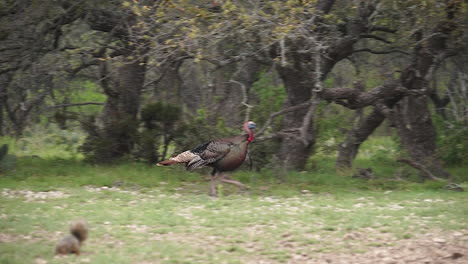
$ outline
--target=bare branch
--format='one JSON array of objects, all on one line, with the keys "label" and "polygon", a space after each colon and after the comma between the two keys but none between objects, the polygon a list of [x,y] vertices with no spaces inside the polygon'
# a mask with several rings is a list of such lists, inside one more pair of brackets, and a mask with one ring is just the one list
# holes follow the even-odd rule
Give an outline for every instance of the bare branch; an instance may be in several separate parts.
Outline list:
[{"label": "bare branch", "polygon": [[105,94],[109,96],[110,97],[117,97],[118,95],[118,93],[112,89],[110,84],[109,83],[109,73],[107,65],[105,61],[101,61],[99,64],[99,73],[100,79],[99,77],[99,82]]},{"label": "bare branch", "polygon": [[256,136],[255,140],[254,142],[256,143],[268,140],[275,138],[280,138],[293,137],[297,139],[297,140],[301,140],[300,136],[295,135],[299,133],[299,129],[295,128],[296,129],[285,129],[268,135],[262,136]]},{"label": "bare branch", "polygon": [[280,52],[281,62],[281,66],[284,67],[287,65],[286,54],[285,40],[286,39],[282,38],[279,43],[280,45]]},{"label": "bare branch", "polygon": [[278,116],[291,112],[296,111],[307,108],[308,107],[311,105],[311,101],[308,101],[301,104],[286,108],[276,112],[272,113],[267,120],[264,125],[259,131],[260,132],[256,133],[257,137],[258,137],[264,133],[269,127],[274,119]]},{"label": "bare branch", "polygon": [[240,54],[242,55],[234,56],[232,58],[220,60],[211,58],[209,57],[204,57],[200,60],[204,60],[209,62],[210,63],[215,65],[216,66],[214,70],[212,71],[215,71],[227,65],[237,62],[241,61],[247,57],[248,56],[244,54]]},{"label": "bare branch", "polygon": [[322,54],[321,53],[324,48],[320,42],[316,41],[315,37],[313,40],[315,42],[314,49],[315,70],[314,68],[315,77],[314,75],[316,82],[315,81],[315,86],[316,87],[312,88],[312,94],[314,95],[323,91],[323,86],[321,81],[322,75],[322,69],[321,65],[322,61],[321,58]]},{"label": "bare branch", "polygon": [[144,84],[143,88],[145,89],[151,85],[157,85],[166,75],[169,71],[169,70],[173,70],[177,72],[180,67],[184,61],[185,59],[189,59],[193,57],[191,56],[183,56],[170,63],[166,63],[161,67],[160,68],[162,69],[158,77]]},{"label": "bare branch", "polygon": [[391,41],[389,41],[382,37],[376,35],[370,34],[360,34],[361,39],[362,38],[366,38],[373,39],[383,42],[387,44],[391,44]]},{"label": "bare branch", "polygon": [[370,31],[379,31],[389,33],[396,33],[397,31],[396,29],[392,29],[387,27],[381,26],[372,26],[370,29]]},{"label": "bare branch", "polygon": [[83,63],[79,66],[73,69],[67,71],[72,77],[82,70],[94,65],[98,65],[99,63],[99,59],[103,57],[107,51],[108,45],[112,40],[115,30],[115,26],[110,32],[106,38],[98,51],[91,54],[94,59],[91,60],[87,62]]},{"label": "bare branch", "polygon": [[63,104],[48,106],[48,108],[52,108],[69,107],[77,106],[92,105],[104,105],[104,103],[100,102],[85,102],[81,103],[75,103]]},{"label": "bare branch", "polygon": [[21,45],[14,45],[10,46],[0,47],[0,52],[2,52],[14,50],[19,50],[23,48],[23,46]]},{"label": "bare branch", "polygon": [[353,51],[353,53],[366,52],[368,52],[374,54],[383,54],[400,53],[405,55],[409,55],[411,54],[407,52],[402,50],[397,49],[383,50],[380,51],[374,50],[367,48],[361,48],[363,49],[358,49]]},{"label": "bare branch", "polygon": [[[314,51],[314,67],[312,79],[316,79],[315,84],[311,89],[311,96],[309,100],[301,104],[287,108],[271,114],[264,126],[257,134],[259,138],[259,141],[277,137],[286,137],[293,138],[307,146],[312,142],[312,136],[310,132],[311,123],[317,107],[321,100],[319,94],[323,92],[323,86],[321,80],[323,74],[322,69],[322,51],[328,48],[314,37],[308,39]],[[283,130],[264,137],[260,137],[270,125],[274,118],[280,115],[291,112],[300,110],[308,108],[302,119],[300,126],[295,128],[288,128],[287,130]]]},{"label": "bare branch", "polygon": [[320,93],[318,94],[320,98],[325,100],[339,104],[351,109],[357,109],[365,107],[370,105],[374,105],[378,100],[396,97],[397,96],[402,96],[408,94],[408,90],[401,86],[400,86],[398,81],[394,80],[388,82],[369,91],[368,92],[364,92],[357,88],[333,88],[325,89]]},{"label": "bare branch", "polygon": [[100,60],[94,59],[88,62],[84,63],[83,63],[77,67],[73,69],[66,70],[72,77],[79,73],[82,70],[87,68],[91,66],[98,65],[99,61]]},{"label": "bare branch", "polygon": [[232,83],[238,84],[241,88],[243,99],[241,103],[243,105],[246,107],[246,111],[245,115],[244,122],[246,122],[250,120],[250,115],[251,109],[255,106],[248,104],[248,99],[247,90],[244,84],[235,80],[230,79],[232,80],[228,81]]},{"label": "bare branch", "polygon": [[1,69],[0,71],[0,75],[10,72],[15,71],[21,68],[20,67],[19,65],[16,66],[8,68]]}]

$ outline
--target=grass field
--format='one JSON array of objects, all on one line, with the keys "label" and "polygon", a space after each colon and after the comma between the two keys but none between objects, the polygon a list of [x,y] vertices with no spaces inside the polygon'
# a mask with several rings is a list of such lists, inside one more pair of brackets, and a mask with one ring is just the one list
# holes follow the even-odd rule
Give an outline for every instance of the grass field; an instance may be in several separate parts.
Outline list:
[{"label": "grass field", "polygon": [[[0,263],[465,263],[468,259],[468,197],[467,193],[443,190],[443,184],[435,182],[419,183],[381,178],[365,181],[337,175],[324,164],[314,171],[288,174],[285,182],[280,183],[271,172],[254,173],[240,170],[232,176],[247,184],[251,189],[241,193],[230,186],[222,186],[220,198],[208,197],[208,183],[202,174],[186,172],[179,168],[162,168],[138,164],[127,164],[112,166],[93,166],[79,161],[35,158],[19,158],[15,169],[0,175]],[[67,233],[68,223],[73,220],[85,218],[90,223],[90,237],[82,247],[82,256],[54,257],[54,247],[58,240]],[[383,174],[389,169],[383,167],[375,174]],[[459,168],[454,170],[458,175],[465,170]]]}]

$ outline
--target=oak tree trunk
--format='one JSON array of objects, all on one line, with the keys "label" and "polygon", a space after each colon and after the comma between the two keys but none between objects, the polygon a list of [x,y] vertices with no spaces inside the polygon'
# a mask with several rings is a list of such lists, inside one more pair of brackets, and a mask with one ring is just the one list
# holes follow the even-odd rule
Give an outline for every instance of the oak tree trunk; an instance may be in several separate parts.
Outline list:
[{"label": "oak tree trunk", "polygon": [[[281,162],[284,169],[302,170],[306,167],[307,160],[314,146],[315,142],[313,127],[313,119],[306,131],[306,138],[307,144],[295,137],[289,137],[287,136],[282,138],[280,148],[277,154],[277,159]],[[285,107],[289,107],[301,104],[309,100],[311,96],[311,87],[314,87],[309,76],[300,70],[288,67],[278,67],[278,71],[287,91],[287,99]],[[283,124],[284,129],[298,128],[302,126],[307,109],[303,109],[285,114]]]},{"label": "oak tree trunk", "polygon": [[111,160],[129,154],[133,147],[138,126],[137,117],[140,105],[140,98],[143,87],[146,67],[138,61],[122,65],[116,69],[116,73],[109,76],[112,81],[112,87],[107,83],[103,85],[105,93],[107,97],[103,110],[100,116],[100,123],[104,138],[109,146],[107,158]]},{"label": "oak tree trunk", "polygon": [[362,143],[382,124],[386,117],[379,111],[376,109],[371,113],[354,128],[350,130],[345,141],[341,143],[338,147],[338,154],[336,162],[336,168],[340,170],[353,168],[352,167],[353,162],[358,153],[359,148]]},{"label": "oak tree trunk", "polygon": [[400,101],[396,108],[396,120],[397,130],[403,146],[413,161],[423,166],[437,177],[445,178],[449,178],[450,174],[443,168],[442,163],[436,153],[436,131],[432,122],[431,113],[428,106],[428,98],[425,96],[409,96]]},{"label": "oak tree trunk", "polygon": [[0,82],[0,136],[3,136],[4,134],[4,106],[6,103],[6,82]]}]

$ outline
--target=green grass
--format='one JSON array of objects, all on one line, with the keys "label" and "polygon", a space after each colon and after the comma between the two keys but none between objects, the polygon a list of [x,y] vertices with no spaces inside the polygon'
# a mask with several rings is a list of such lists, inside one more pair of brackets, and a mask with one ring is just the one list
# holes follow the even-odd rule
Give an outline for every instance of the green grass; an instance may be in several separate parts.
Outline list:
[{"label": "green grass", "polygon": [[[18,158],[16,169],[0,176],[0,263],[33,263],[39,259],[48,263],[249,263],[285,263],[306,251],[310,261],[314,259],[314,254],[355,253],[365,252],[373,248],[390,246],[404,240],[416,239],[426,233],[466,231],[468,195],[464,192],[459,193],[443,190],[433,183],[418,184],[405,181],[395,181],[382,177],[367,182],[336,174],[325,164],[315,172],[291,173],[285,176],[286,182],[280,183],[273,172],[258,173],[239,171],[232,176],[251,187],[247,192],[239,193],[237,189],[225,185],[220,199],[208,197],[208,182],[201,173],[188,173],[177,167],[163,168],[133,163],[110,166],[96,166],[73,160]],[[67,232],[68,222],[79,218],[86,218],[91,225],[90,238],[83,247],[82,256],[53,257],[54,244]]]},{"label": "green grass", "polygon": [[[78,129],[70,130],[62,130],[56,124],[51,124],[46,127],[38,125],[26,128],[23,137],[18,139],[6,136],[0,138],[0,145],[4,144],[8,144],[9,148],[9,153],[24,157],[25,156],[29,156],[40,157],[46,159],[82,159],[83,155],[78,152],[78,148],[84,142],[85,138],[84,132]],[[77,122],[71,122],[70,126],[78,126]]]},{"label": "green grass", "polygon": [[[447,245],[459,243],[450,235],[457,231],[467,237],[468,195],[443,189],[445,183],[428,181],[423,183],[416,182],[418,172],[406,167],[400,180],[395,179],[395,173],[401,165],[394,162],[394,151],[387,155],[383,152],[396,148],[389,139],[371,139],[355,162],[361,168],[372,167],[376,178],[371,180],[351,179],[352,172],[335,173],[333,154],[319,153],[311,158],[307,171],[289,173],[282,175],[275,171],[265,170],[260,173],[240,170],[231,176],[250,187],[243,192],[224,184],[220,198],[208,197],[208,169],[189,174],[180,166],[162,168],[138,163],[126,163],[117,165],[99,166],[84,163],[76,152],[76,145],[65,150],[55,144],[74,144],[74,137],[68,134],[58,137],[40,137],[48,131],[38,130],[37,135],[22,141],[16,141],[10,138],[1,138],[0,143],[10,143],[11,153],[18,155],[15,168],[0,174],[0,263],[288,263],[301,258],[303,262],[320,263],[338,254],[354,254],[413,241],[418,241],[427,234],[446,239]],[[84,243],[82,256],[53,257],[54,247],[58,240],[67,233],[68,222],[84,217],[91,225],[90,238]],[[468,169],[459,167],[449,169],[456,177],[456,181],[466,188]]]}]

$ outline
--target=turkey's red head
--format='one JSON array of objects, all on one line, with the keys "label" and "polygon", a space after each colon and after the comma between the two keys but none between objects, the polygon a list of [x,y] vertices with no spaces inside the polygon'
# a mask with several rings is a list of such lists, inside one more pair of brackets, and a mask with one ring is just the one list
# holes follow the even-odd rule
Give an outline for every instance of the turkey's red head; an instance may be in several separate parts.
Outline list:
[{"label": "turkey's red head", "polygon": [[253,141],[254,137],[253,129],[255,129],[256,125],[254,122],[250,121],[249,121],[244,124],[244,129],[248,134],[249,136],[247,140],[249,142]]}]

